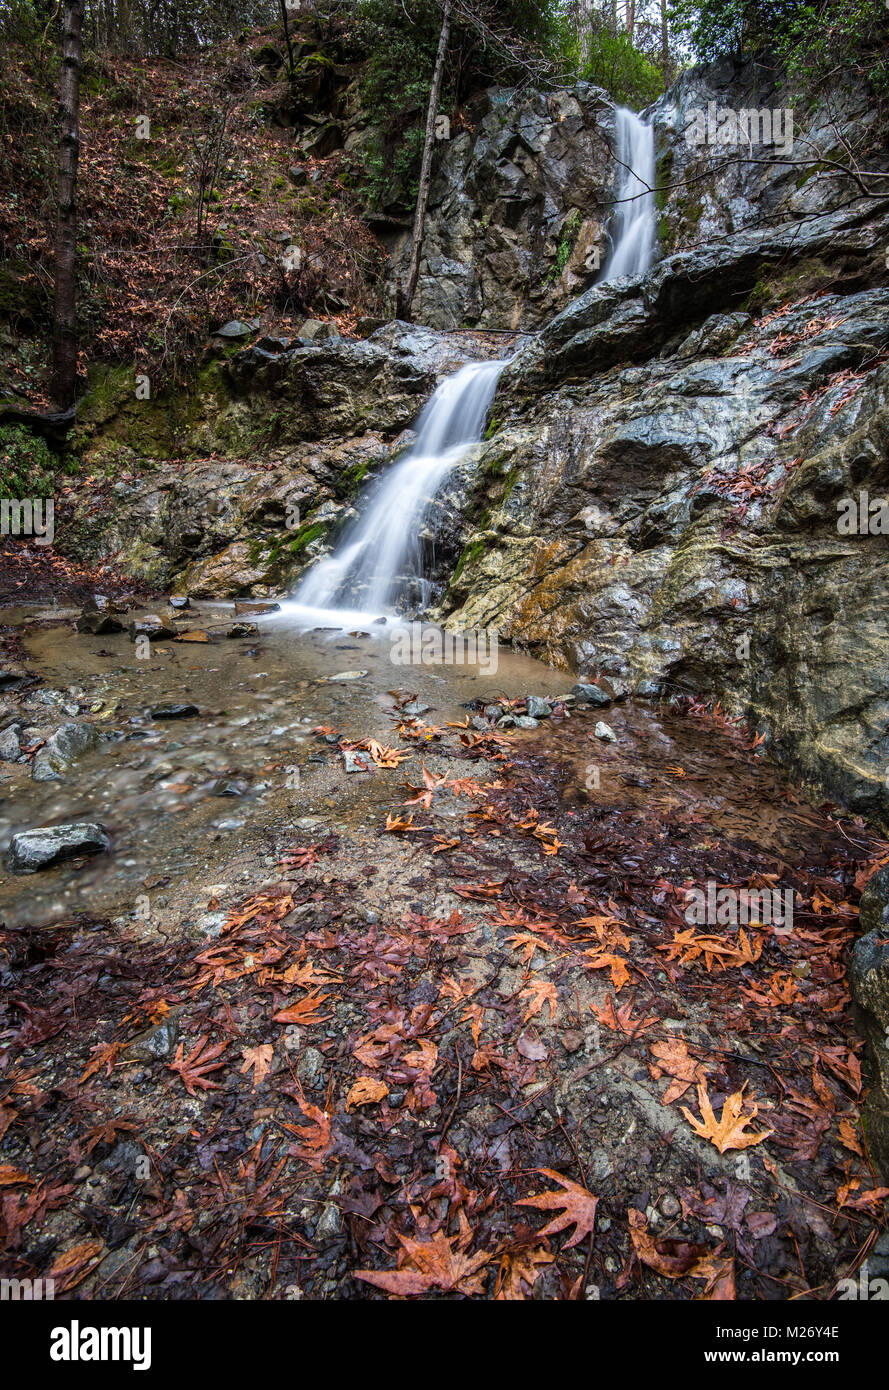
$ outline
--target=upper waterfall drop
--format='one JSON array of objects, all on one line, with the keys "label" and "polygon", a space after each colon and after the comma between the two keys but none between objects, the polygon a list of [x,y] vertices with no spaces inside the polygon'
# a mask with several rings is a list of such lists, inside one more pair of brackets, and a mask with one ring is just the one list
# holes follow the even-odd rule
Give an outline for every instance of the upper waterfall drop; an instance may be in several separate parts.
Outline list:
[{"label": "upper waterfall drop", "polygon": [[615,185],[615,211],[611,229],[612,253],[605,267],[603,282],[623,276],[643,275],[650,267],[654,252],[655,238],[655,157],[653,128],[643,122],[637,114],[627,108],[617,107],[615,111],[616,157],[619,162]]},{"label": "upper waterfall drop", "polygon": [[422,580],[420,532],[424,516],[439,487],[472,445],[480,440],[489,406],[505,361],[468,363],[441,382],[419,416],[416,439],[399,461],[367,490],[357,517],[348,525],[331,554],[315,564],[300,582],[287,611],[302,620],[320,622],[345,620],[365,623],[393,611],[406,579]]}]

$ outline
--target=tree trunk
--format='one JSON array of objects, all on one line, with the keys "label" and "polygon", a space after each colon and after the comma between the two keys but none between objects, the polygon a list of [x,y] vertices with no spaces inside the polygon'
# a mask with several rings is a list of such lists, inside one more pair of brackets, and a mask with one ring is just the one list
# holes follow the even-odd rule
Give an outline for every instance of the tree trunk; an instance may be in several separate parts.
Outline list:
[{"label": "tree trunk", "polygon": [[668,20],[667,15],[667,0],[661,0],[660,10],[661,26],[661,66],[665,76],[666,81],[670,61],[669,40]]},{"label": "tree trunk", "polygon": [[288,55],[288,79],[293,82],[294,74],[295,64],[292,40],[290,31],[286,0],[279,0],[279,6],[282,19],[284,36]]},{"label": "tree trunk", "polygon": [[627,0],[626,7],[626,30],[631,43],[634,37],[635,21],[635,0]]},{"label": "tree trunk", "polygon": [[76,391],[77,354],[75,265],[77,221],[77,171],[79,151],[79,101],[82,60],[82,29],[85,0],[65,0],[63,12],[63,39],[60,87],[60,130],[58,176],[58,204],[55,258],[55,303],[54,308],[52,393],[61,410],[66,410],[74,404]]},{"label": "tree trunk", "polygon": [[414,222],[408,276],[397,310],[399,318],[410,320],[412,304],[418,278],[423,239],[426,209],[431,173],[431,165],[435,134],[435,125],[450,27],[451,0],[445,0],[443,19],[428,106],[425,139],[421,167],[417,205]]}]

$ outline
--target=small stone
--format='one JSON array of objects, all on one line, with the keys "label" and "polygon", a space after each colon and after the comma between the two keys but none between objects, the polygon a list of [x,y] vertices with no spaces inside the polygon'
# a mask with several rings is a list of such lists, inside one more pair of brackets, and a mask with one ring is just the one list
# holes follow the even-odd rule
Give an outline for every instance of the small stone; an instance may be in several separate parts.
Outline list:
[{"label": "small stone", "polygon": [[296,1068],[298,1078],[305,1085],[313,1089],[322,1083],[325,1071],[325,1059],[323,1055],[318,1049],[309,1047],[302,1053]]},{"label": "small stone", "polygon": [[552,713],[552,707],[548,701],[538,696],[531,695],[527,697],[526,703],[527,711],[527,715],[536,719],[544,719],[550,717]]},{"label": "small stone", "polygon": [[178,1016],[172,1012],[158,1024],[142,1032],[125,1048],[125,1052],[145,1062],[151,1062],[173,1055],[177,1042],[179,1029]]},{"label": "small stone", "polygon": [[190,600],[188,596],[182,595],[177,596],[171,596],[168,600],[169,606],[176,611],[182,611],[190,608]]},{"label": "small stone", "polygon": [[111,846],[111,840],[103,826],[93,823],[70,823],[57,826],[36,828],[13,835],[8,854],[9,867],[13,872],[21,873],[35,872],[67,859],[107,852]]},{"label": "small stone", "polygon": [[22,664],[12,661],[0,662],[0,689],[11,689],[25,684],[29,678],[27,670]]},{"label": "small stone", "polygon": [[237,320],[232,319],[225,323],[222,327],[215,331],[215,336],[224,338],[230,340],[236,340],[251,336],[253,331],[249,325]]},{"label": "small stone", "polygon": [[212,791],[212,795],[216,796],[237,797],[243,796],[248,788],[245,782],[226,777],[220,777],[213,786]]},{"label": "small stone", "polygon": [[373,765],[372,760],[368,754],[351,750],[347,750],[342,753],[344,769],[347,774],[368,772],[372,771]]},{"label": "small stone", "polygon": [[298,336],[311,342],[320,342],[336,339],[340,336],[334,325],[324,321],[313,319],[308,319],[302,324],[298,331]]},{"label": "small stone", "polygon": [[319,1219],[315,1229],[315,1237],[331,1237],[336,1235],[340,1230],[342,1222],[341,1212],[335,1204],[329,1203],[325,1207]]},{"label": "small stone", "polygon": [[17,727],[11,727],[0,733],[0,761],[15,762],[22,756]]},{"label": "small stone", "polygon": [[594,728],[594,736],[602,741],[617,743],[617,737],[611,727],[602,721],[598,721]]},{"label": "small stone", "polygon": [[93,635],[103,635],[121,632],[124,630],[122,623],[108,612],[93,606],[86,605],[75,622],[75,627],[78,632]]},{"label": "small stone", "polygon": [[671,1193],[667,1193],[661,1199],[659,1204],[661,1213],[668,1218],[673,1218],[680,1214],[681,1209],[681,1205],[677,1198]]},{"label": "small stone", "polygon": [[280,604],[273,601],[243,601],[235,601],[234,612],[236,616],[251,614],[259,615],[271,613],[280,610]]},{"label": "small stone", "polygon": [[134,620],[129,625],[129,633],[131,641],[135,642],[140,638],[147,638],[155,641],[175,638],[177,631],[164,623],[158,616],[149,614],[140,619]]},{"label": "small stone", "polygon": [[240,622],[233,624],[226,634],[226,637],[231,639],[240,638],[252,638],[258,636],[259,632],[258,625],[248,622]]},{"label": "small stone", "polygon": [[31,774],[33,780],[40,782],[63,780],[63,775],[82,753],[95,749],[99,742],[99,735],[94,726],[87,724],[67,723],[59,728],[47,741],[34,757]]},{"label": "small stone", "polygon": [[581,682],[574,685],[571,692],[576,698],[578,702],[603,707],[611,703],[610,697],[600,686]]},{"label": "small stone", "polygon": [[151,707],[149,712],[153,720],[168,720],[198,717],[200,712],[196,705],[185,703],[167,703]]},{"label": "small stone", "polygon": [[515,720],[516,727],[524,729],[531,729],[539,727],[539,720],[528,715],[517,716]]},{"label": "small stone", "polygon": [[368,670],[349,670],[332,675],[326,678],[330,682],[343,682],[361,679],[368,675]]}]

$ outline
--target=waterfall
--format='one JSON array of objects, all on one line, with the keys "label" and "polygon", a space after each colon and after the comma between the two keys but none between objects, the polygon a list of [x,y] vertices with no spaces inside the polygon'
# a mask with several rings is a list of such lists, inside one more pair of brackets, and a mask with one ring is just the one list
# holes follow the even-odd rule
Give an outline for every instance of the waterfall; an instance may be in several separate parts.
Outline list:
[{"label": "waterfall", "polygon": [[387,473],[371,486],[358,505],[359,515],[350,523],[331,554],[313,566],[300,583],[287,610],[304,621],[365,622],[391,611],[410,580],[422,580],[420,532],[425,514],[440,485],[482,435],[487,411],[505,361],[469,363],[440,384],[420,415],[415,442]]},{"label": "waterfall", "polygon": [[635,113],[619,106],[615,111],[616,127],[616,156],[619,161],[615,185],[615,210],[611,228],[612,254],[605,268],[603,280],[610,281],[622,276],[636,276],[644,274],[650,266],[654,249],[655,200],[653,190],[655,182],[654,132],[652,127],[643,123]]}]

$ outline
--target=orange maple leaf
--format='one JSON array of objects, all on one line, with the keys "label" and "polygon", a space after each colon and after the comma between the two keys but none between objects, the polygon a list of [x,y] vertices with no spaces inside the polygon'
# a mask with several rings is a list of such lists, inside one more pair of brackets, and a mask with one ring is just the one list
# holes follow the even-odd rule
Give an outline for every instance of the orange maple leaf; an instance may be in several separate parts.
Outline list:
[{"label": "orange maple leaf", "polygon": [[564,1177],[556,1171],[545,1168],[536,1170],[564,1188],[563,1192],[544,1192],[528,1198],[519,1200],[517,1204],[533,1207],[543,1210],[562,1212],[538,1232],[539,1236],[548,1236],[567,1229],[571,1224],[575,1226],[574,1235],[566,1242],[565,1249],[572,1247],[593,1232],[597,1205],[599,1199],[582,1186]]},{"label": "orange maple leaf", "polygon": [[389,1086],[384,1082],[368,1076],[360,1076],[356,1080],[350,1090],[347,1098],[345,1108],[347,1112],[351,1109],[363,1105],[376,1103],[384,1099],[389,1093]]},{"label": "orange maple leaf", "polygon": [[600,1022],[613,1031],[621,1032],[630,1037],[637,1035],[658,1021],[657,1015],[634,1019],[632,1015],[632,1004],[629,1003],[617,1010],[612,998],[609,994],[604,1008],[599,1008],[593,1004],[589,1005],[592,1011]]},{"label": "orange maple leaf", "polygon": [[542,1012],[544,1005],[548,1006],[550,1024],[553,1020],[558,1002],[558,995],[555,987],[551,982],[543,980],[538,977],[532,979],[520,992],[520,997],[529,997],[529,1003],[523,1019],[523,1024],[527,1022],[533,1017]]},{"label": "orange maple leaf", "polygon": [[274,1021],[286,1024],[294,1023],[305,1025],[319,1023],[328,1019],[331,1015],[322,1016],[318,1011],[322,1003],[330,997],[315,990],[288,1007],[279,1011],[272,1016]]},{"label": "orange maple leaf", "polygon": [[240,1070],[240,1074],[244,1074],[253,1066],[254,1072],[252,1089],[256,1089],[266,1077],[271,1067],[275,1047],[271,1044],[242,1049],[243,1064]]},{"label": "orange maple leaf", "polygon": [[206,1079],[207,1074],[225,1066],[227,1062],[215,1060],[229,1047],[227,1042],[217,1043],[210,1046],[207,1034],[201,1036],[187,1058],[184,1057],[184,1043],[179,1043],[173,1062],[168,1064],[169,1069],[179,1073],[190,1095],[196,1095],[195,1086],[204,1090],[219,1089],[219,1084]]},{"label": "orange maple leaf", "polygon": [[483,1294],[483,1281],[477,1273],[492,1259],[491,1252],[481,1251],[471,1256],[465,1253],[466,1235],[449,1238],[442,1229],[431,1236],[414,1240],[397,1234],[402,1247],[397,1268],[391,1271],[358,1270],[354,1276],[396,1295],[416,1295],[439,1289],[445,1292],[457,1291],[470,1296]]},{"label": "orange maple leaf", "polygon": [[652,1078],[657,1079],[664,1073],[674,1078],[662,1098],[662,1104],[668,1105],[683,1095],[692,1083],[704,1082],[707,1072],[707,1066],[690,1055],[686,1044],[678,1038],[652,1044],[651,1052],[657,1059],[657,1064],[650,1067]]},{"label": "orange maple leaf", "polygon": [[775,1131],[769,1130],[756,1135],[743,1133],[758,1113],[758,1106],[751,1100],[752,1110],[747,1114],[743,1113],[745,1083],[740,1090],[727,1098],[724,1103],[721,1117],[717,1122],[709,1097],[706,1081],[698,1082],[697,1091],[702,1120],[697,1120],[686,1107],[680,1107],[687,1120],[701,1137],[710,1140],[722,1154],[730,1149],[744,1149],[761,1143]]},{"label": "orange maple leaf", "polygon": [[497,1277],[497,1290],[494,1295],[495,1301],[521,1301],[527,1298],[528,1293],[547,1265],[553,1263],[555,1256],[542,1245],[536,1245],[529,1248],[507,1251],[502,1255]]}]

